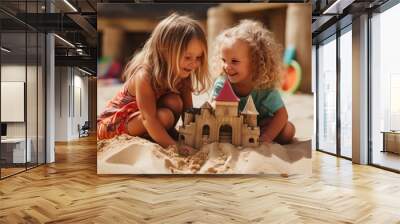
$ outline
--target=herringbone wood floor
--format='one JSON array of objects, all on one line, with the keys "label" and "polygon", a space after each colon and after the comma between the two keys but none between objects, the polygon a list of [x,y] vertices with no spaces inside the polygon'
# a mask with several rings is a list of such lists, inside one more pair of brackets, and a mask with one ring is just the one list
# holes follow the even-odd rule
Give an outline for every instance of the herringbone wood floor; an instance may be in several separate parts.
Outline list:
[{"label": "herringbone wood floor", "polygon": [[4,180],[0,181],[0,223],[40,223],[44,222],[55,223],[375,223],[400,223],[400,175],[372,167],[355,165],[348,161],[318,152],[313,153],[313,175],[309,178],[297,176],[286,178],[278,176],[132,176],[125,175],[101,176],[96,175],[96,146],[94,138],[85,138],[80,141],[57,145],[56,163],[40,167]]}]

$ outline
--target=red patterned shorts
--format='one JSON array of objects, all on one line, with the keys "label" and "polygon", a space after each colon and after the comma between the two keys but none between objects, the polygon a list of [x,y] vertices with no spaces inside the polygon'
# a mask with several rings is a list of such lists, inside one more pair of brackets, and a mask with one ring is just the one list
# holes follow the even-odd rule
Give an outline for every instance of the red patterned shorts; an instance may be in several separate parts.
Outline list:
[{"label": "red patterned shorts", "polygon": [[137,115],[139,110],[136,101],[132,101],[124,105],[123,107],[119,108],[110,107],[106,108],[104,112],[100,114],[97,120],[97,137],[99,140],[104,139],[109,139],[115,136],[123,134],[128,134],[127,125],[130,119]]}]

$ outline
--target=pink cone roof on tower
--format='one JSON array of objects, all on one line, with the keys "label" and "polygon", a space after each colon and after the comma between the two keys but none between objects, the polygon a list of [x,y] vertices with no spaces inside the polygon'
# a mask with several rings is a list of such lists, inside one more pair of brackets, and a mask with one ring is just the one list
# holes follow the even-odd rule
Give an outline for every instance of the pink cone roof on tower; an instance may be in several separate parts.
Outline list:
[{"label": "pink cone roof on tower", "polygon": [[219,94],[216,98],[215,100],[217,101],[232,102],[239,102],[240,100],[235,94],[228,80],[229,79],[226,79],[222,88]]}]

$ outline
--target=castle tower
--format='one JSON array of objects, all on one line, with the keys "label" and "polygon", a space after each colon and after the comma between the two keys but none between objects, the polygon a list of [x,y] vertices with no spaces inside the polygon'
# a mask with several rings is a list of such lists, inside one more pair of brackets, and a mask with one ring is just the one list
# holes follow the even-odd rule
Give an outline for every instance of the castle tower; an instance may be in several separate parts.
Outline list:
[{"label": "castle tower", "polygon": [[200,108],[201,108],[201,112],[204,113],[212,114],[211,113],[212,109],[213,109],[209,102],[206,101]]},{"label": "castle tower", "polygon": [[235,94],[228,80],[229,79],[226,79],[222,88],[217,97],[215,98],[216,104],[215,106],[216,108],[215,112],[216,116],[237,116],[238,114],[238,104],[240,100]]},{"label": "castle tower", "polygon": [[210,111],[212,110],[212,107],[209,102],[205,101],[207,102],[203,103],[203,105],[201,105],[200,109],[202,110],[206,110],[206,109]]},{"label": "castle tower", "polygon": [[251,95],[249,95],[245,106],[242,112],[241,112],[244,116],[245,123],[248,124],[249,127],[257,127],[257,115],[259,114],[255,106],[253,99]]},{"label": "castle tower", "polygon": [[193,111],[189,109],[190,110],[185,111],[184,116],[184,120],[183,118],[184,124],[184,125],[188,125],[192,122],[194,121],[194,116]]}]

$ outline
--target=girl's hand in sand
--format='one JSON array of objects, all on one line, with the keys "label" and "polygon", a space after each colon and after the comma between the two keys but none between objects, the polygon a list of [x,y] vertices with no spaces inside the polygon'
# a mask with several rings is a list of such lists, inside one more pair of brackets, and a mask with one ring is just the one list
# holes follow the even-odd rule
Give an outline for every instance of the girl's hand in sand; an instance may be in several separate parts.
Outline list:
[{"label": "girl's hand in sand", "polygon": [[260,143],[263,144],[267,145],[272,143],[272,139],[271,141],[270,138],[266,137],[261,137],[260,139]]},{"label": "girl's hand in sand", "polygon": [[178,150],[178,153],[183,156],[189,156],[194,154],[197,150],[189,146],[185,145],[179,145],[177,146]]}]

